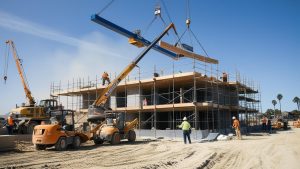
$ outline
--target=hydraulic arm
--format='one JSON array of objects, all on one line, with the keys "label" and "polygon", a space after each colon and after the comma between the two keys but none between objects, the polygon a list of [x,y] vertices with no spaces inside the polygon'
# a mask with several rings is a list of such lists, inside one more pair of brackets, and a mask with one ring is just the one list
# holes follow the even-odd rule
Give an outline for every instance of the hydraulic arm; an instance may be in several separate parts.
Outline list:
[{"label": "hydraulic arm", "polygon": [[124,70],[118,75],[116,79],[115,79],[106,87],[95,101],[89,108],[89,113],[88,120],[98,120],[102,118],[104,118],[104,111],[109,109],[106,105],[107,100],[112,93],[120,82],[129,74],[143,57],[147,54],[150,49],[154,47],[159,40],[169,31],[169,29],[173,28],[176,34],[177,34],[175,27],[173,23],[171,23],[163,32],[140,53]]}]

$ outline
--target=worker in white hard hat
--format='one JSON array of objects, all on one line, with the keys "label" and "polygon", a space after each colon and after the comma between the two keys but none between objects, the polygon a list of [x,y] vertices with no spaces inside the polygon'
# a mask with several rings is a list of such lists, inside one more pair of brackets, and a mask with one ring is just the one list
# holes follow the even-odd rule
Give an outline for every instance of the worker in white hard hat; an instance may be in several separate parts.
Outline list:
[{"label": "worker in white hard hat", "polygon": [[241,134],[240,127],[240,123],[238,119],[237,120],[235,116],[232,117],[233,121],[233,125],[232,126],[235,130],[237,139],[241,140],[242,139]]},{"label": "worker in white hard hat", "polygon": [[182,124],[177,127],[182,128],[183,134],[184,142],[186,145],[186,139],[187,137],[190,145],[191,143],[190,135],[191,133],[191,126],[189,122],[188,122],[186,117],[184,117],[183,120],[183,122],[181,123]]},{"label": "worker in white hard hat", "polygon": [[8,134],[8,135],[12,135],[13,133],[14,121],[12,113],[9,113],[9,115],[6,121],[6,124],[3,126],[6,126]]}]

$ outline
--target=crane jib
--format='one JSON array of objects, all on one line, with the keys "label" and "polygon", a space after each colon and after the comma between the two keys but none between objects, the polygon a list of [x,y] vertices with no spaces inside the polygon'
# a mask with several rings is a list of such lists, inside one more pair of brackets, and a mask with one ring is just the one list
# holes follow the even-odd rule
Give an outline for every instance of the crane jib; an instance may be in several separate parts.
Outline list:
[{"label": "crane jib", "polygon": [[109,97],[116,87],[117,87],[118,83],[118,81],[116,84],[115,82],[107,92],[105,95],[105,96]]}]

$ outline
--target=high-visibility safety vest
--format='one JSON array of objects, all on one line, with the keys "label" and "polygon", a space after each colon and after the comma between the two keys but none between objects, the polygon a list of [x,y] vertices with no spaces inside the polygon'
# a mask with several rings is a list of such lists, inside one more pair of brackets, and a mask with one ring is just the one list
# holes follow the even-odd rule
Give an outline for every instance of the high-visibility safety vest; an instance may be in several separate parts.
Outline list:
[{"label": "high-visibility safety vest", "polygon": [[183,121],[180,126],[177,127],[182,128],[182,130],[189,130],[191,126],[190,126],[189,122],[185,121]]},{"label": "high-visibility safety vest", "polygon": [[240,129],[240,124],[238,120],[236,118],[233,122],[233,127],[236,129]]},{"label": "high-visibility safety vest", "polygon": [[103,73],[102,76],[103,79],[107,79],[108,78],[108,74],[107,73]]},{"label": "high-visibility safety vest", "polygon": [[13,126],[14,125],[13,118],[12,117],[8,117],[7,122],[9,126]]}]

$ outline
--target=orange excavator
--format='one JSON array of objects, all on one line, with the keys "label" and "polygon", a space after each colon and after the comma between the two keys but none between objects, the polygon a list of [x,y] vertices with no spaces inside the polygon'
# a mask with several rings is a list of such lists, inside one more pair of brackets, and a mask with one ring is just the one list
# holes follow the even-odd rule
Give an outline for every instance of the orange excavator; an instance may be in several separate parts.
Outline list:
[{"label": "orange excavator", "polygon": [[[34,126],[40,124],[42,121],[49,120],[49,111],[52,110],[56,109],[59,107],[57,101],[58,100],[52,99],[41,100],[39,105],[37,106],[34,104],[36,103],[34,97],[33,97],[28,84],[21,60],[18,55],[16,48],[13,41],[11,40],[7,40],[6,43],[8,46],[8,50],[10,49],[14,59],[25,93],[26,97],[28,101],[28,105],[23,105],[14,109],[10,110],[13,115],[15,120],[18,124],[16,130],[20,133],[29,134],[27,133],[32,133]],[[7,71],[5,71],[4,79],[6,82],[7,78]],[[6,57],[7,62],[9,61],[8,60],[9,50]]]}]

